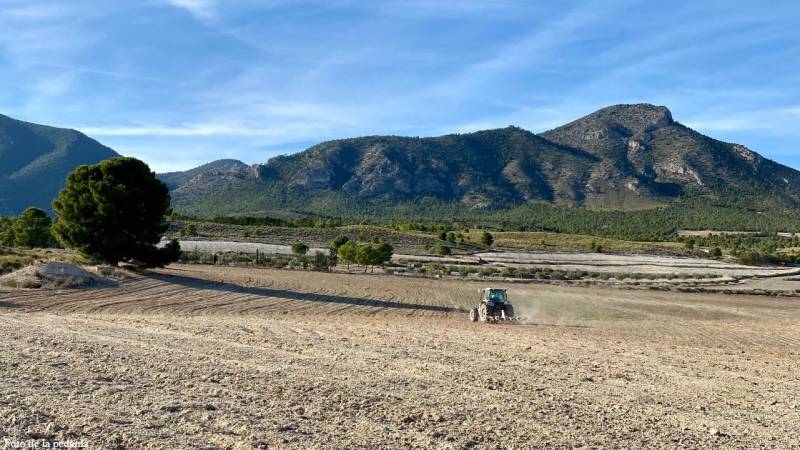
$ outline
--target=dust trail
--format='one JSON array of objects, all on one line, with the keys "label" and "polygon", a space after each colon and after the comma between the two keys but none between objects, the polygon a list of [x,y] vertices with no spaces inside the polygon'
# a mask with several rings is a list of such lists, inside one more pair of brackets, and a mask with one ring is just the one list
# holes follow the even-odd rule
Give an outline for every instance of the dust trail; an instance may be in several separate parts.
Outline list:
[{"label": "dust trail", "polygon": [[535,292],[527,291],[519,291],[515,292],[510,292],[512,302],[518,323],[529,325],[567,325],[575,323],[578,318],[574,311],[567,305],[557,300],[545,297]]}]

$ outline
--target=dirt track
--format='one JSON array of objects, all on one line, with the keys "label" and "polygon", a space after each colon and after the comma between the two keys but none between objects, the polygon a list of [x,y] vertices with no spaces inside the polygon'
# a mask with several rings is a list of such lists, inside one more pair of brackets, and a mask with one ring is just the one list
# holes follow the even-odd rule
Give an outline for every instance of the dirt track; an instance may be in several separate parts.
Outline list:
[{"label": "dirt track", "polygon": [[512,326],[467,323],[462,310],[471,304],[481,284],[395,277],[188,266],[179,266],[148,277],[136,275],[114,287],[91,290],[0,292],[0,333],[4,345],[0,362],[0,442],[35,437],[64,441],[83,441],[104,448],[260,448],[376,448],[686,447],[785,448],[797,446],[800,427],[800,348],[799,301],[783,299],[532,285],[510,285],[517,310],[529,317],[527,324]]}]

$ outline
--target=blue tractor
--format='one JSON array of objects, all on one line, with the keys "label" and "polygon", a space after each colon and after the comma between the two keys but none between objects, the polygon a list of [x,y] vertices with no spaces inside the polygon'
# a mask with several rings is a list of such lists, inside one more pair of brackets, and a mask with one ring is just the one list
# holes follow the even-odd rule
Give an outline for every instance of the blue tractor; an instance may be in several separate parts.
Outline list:
[{"label": "blue tractor", "polygon": [[496,322],[510,320],[514,320],[514,311],[513,306],[509,300],[506,289],[500,288],[485,288],[480,290],[481,294],[480,304],[476,308],[472,308],[469,313],[470,321],[475,322],[479,321],[484,322]]}]

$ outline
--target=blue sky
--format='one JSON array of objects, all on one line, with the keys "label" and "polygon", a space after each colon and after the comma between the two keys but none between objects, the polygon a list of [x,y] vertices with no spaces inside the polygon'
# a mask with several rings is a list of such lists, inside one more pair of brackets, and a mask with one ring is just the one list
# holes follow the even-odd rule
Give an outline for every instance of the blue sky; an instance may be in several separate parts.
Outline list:
[{"label": "blue sky", "polygon": [[257,1],[237,0],[64,1],[0,0],[0,113],[24,120],[79,129],[124,154],[142,158],[158,171],[186,169],[218,158],[237,158],[249,163],[264,162],[274,155],[295,152],[327,139],[375,134],[428,136],[515,125],[534,131],[544,131],[610,104],[644,102],[669,106],[675,119],[714,137],[742,144],[780,162],[800,169],[800,3],[792,1],[754,2],[734,1],[594,1],[590,2],[489,0]]}]

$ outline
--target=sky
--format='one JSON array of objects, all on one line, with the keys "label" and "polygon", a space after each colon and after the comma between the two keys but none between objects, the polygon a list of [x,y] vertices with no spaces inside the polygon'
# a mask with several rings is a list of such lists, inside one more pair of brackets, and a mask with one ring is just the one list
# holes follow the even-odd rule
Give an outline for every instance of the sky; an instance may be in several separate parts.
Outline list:
[{"label": "sky", "polygon": [[251,164],[298,151],[325,140],[379,134],[431,136],[515,125],[536,132],[547,130],[611,104],[646,102],[669,107],[675,119],[714,138],[740,143],[778,162],[800,169],[800,2],[696,1],[653,1],[382,0],[226,0],[70,1],[0,0],[0,113],[26,121],[78,129],[123,154],[143,159],[157,172],[187,169],[220,158],[235,158]]}]

